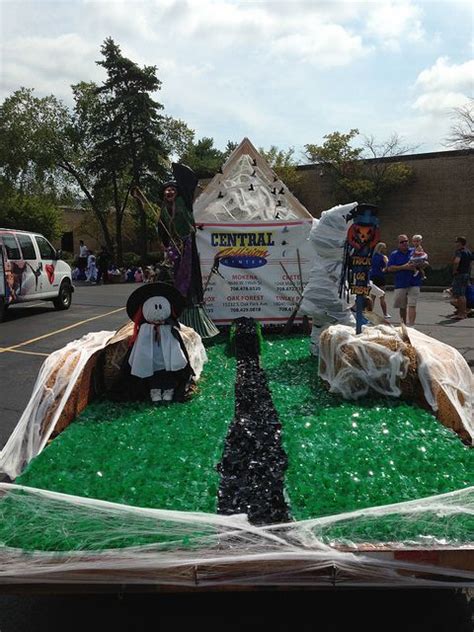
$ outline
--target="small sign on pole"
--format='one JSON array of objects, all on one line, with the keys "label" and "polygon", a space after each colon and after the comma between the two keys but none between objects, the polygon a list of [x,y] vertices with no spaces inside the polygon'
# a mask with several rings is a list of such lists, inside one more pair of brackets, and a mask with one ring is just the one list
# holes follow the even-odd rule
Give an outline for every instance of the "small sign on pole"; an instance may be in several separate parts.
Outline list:
[{"label": "small sign on pole", "polygon": [[363,314],[365,299],[370,294],[369,271],[371,266],[373,249],[379,240],[379,221],[377,217],[378,208],[371,204],[358,204],[345,219],[353,222],[347,232],[343,268],[340,289],[340,296],[345,290],[347,294],[351,293],[356,296],[356,334],[362,333]]}]

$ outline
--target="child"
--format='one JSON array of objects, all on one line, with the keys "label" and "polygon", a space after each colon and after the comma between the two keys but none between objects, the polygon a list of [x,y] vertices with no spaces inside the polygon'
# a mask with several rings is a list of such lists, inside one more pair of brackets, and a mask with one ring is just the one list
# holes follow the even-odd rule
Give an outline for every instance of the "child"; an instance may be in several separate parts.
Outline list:
[{"label": "child", "polygon": [[424,250],[422,244],[423,236],[418,234],[412,236],[412,242],[414,250],[410,259],[408,263],[415,264],[416,268],[414,272],[413,276],[420,274],[422,279],[426,279],[426,274],[425,276],[424,270],[428,265],[428,254]]},{"label": "child", "polygon": [[91,250],[88,256],[87,261],[86,278],[89,283],[96,283],[97,279],[97,274],[96,257]]}]

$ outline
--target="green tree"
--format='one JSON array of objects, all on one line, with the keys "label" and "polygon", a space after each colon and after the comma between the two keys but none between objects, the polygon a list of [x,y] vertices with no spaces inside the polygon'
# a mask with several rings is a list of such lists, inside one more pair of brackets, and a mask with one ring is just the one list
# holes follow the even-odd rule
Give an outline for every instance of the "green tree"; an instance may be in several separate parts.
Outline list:
[{"label": "green tree", "polygon": [[0,170],[2,181],[7,188],[13,189],[25,196],[51,195],[58,197],[71,196],[78,193],[83,195],[100,224],[107,246],[112,250],[113,244],[107,224],[107,219],[99,200],[94,195],[95,176],[90,169],[91,139],[87,126],[79,112],[72,112],[60,101],[51,95],[41,98],[35,97],[32,90],[22,88],[14,93],[4,101],[0,107]]},{"label": "green tree", "polygon": [[204,137],[196,142],[192,141],[188,144],[185,150],[180,156],[179,161],[190,167],[196,174],[198,178],[206,178],[214,175],[218,172],[225,160],[225,153],[214,147],[214,140],[209,137]]},{"label": "green tree", "polygon": [[134,206],[138,218],[142,255],[146,252],[147,236],[153,223],[150,219],[150,210],[139,204],[132,203],[130,196],[131,188],[138,185],[152,199],[156,197],[169,165],[168,154],[177,154],[187,146],[194,134],[184,122],[162,114],[162,105],[152,100],[150,94],[160,88],[161,82],[156,78],[156,67],[140,68],[122,55],[118,46],[109,37],[102,47],[103,61],[98,62],[107,71],[107,79],[100,87],[92,82],[81,82],[73,86],[74,107],[70,109],[53,96],[37,98],[31,90],[23,88],[14,93],[0,105],[0,181],[25,195],[46,195],[61,199],[81,196],[86,207],[91,209],[100,227],[104,242],[111,252],[115,251],[120,262],[122,251],[122,226],[127,209]]},{"label": "green tree", "polygon": [[301,181],[301,177],[297,170],[297,164],[294,158],[294,148],[292,147],[286,150],[282,150],[273,145],[267,150],[259,148],[260,153],[279,177],[291,191],[297,190],[298,186]]},{"label": "green tree", "polygon": [[321,165],[323,172],[328,174],[331,179],[333,188],[341,203],[348,202],[355,200],[376,203],[380,203],[389,192],[409,182],[413,176],[412,168],[403,163],[392,159],[412,151],[414,147],[404,146],[397,134],[392,135],[387,141],[377,142],[373,136],[363,137],[361,146],[355,147],[351,144],[359,134],[359,130],[352,129],[346,134],[337,131],[324,136],[325,141],[322,145],[310,144],[305,145],[305,153],[309,161]]},{"label": "green tree", "polygon": [[228,140],[225,148],[223,152],[224,161],[228,159],[231,153],[238,147],[238,143],[233,141]]},{"label": "green tree", "polygon": [[50,240],[55,240],[61,235],[61,213],[57,205],[57,200],[54,196],[42,195],[27,195],[8,186],[4,185],[0,187],[0,226],[7,228],[11,228],[41,233]]},{"label": "green tree", "polygon": [[180,119],[175,119],[170,116],[163,116],[161,121],[163,136],[163,142],[167,152],[174,160],[174,158],[178,159],[186,150],[189,144],[193,142],[195,134],[194,130],[190,129],[185,122]]},{"label": "green tree", "polygon": [[[139,187],[145,191],[149,191],[151,180],[165,178],[168,164],[168,156],[163,137],[161,110],[164,106],[151,98],[151,94],[161,89],[161,82],[156,75],[156,66],[145,66],[141,68],[135,63],[122,55],[120,48],[111,38],[107,38],[101,48],[101,52],[104,58],[96,63],[104,68],[107,74],[107,79],[96,91],[102,97],[107,116],[95,128],[95,134],[102,138],[98,143],[95,167],[100,173],[111,169],[114,176],[114,197],[118,203],[118,189],[115,185],[116,178],[125,178],[127,194],[133,187]],[[137,209],[140,226],[140,248],[142,258],[146,258],[148,238],[147,213],[143,205],[137,200]]]}]

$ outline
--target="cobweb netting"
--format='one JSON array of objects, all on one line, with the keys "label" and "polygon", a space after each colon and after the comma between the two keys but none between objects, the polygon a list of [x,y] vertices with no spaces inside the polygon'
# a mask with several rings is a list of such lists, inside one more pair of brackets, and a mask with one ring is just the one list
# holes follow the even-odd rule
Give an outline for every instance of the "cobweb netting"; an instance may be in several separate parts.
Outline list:
[{"label": "cobweb netting", "polygon": [[408,395],[412,399],[416,396],[416,384],[421,385],[423,396],[433,411],[437,413],[444,424],[458,432],[463,438],[472,443],[474,436],[474,379],[468,363],[457,350],[412,328],[396,328],[384,325],[363,328],[362,334],[356,335],[352,327],[332,325],[321,334],[319,365],[320,377],[329,383],[331,392],[342,395],[346,399],[357,400],[371,392],[398,398],[403,394],[404,386],[410,387],[409,378],[415,388],[410,388]]},{"label": "cobweb netting", "polygon": [[[244,515],[225,516],[205,513],[148,508],[71,495],[24,486],[0,483],[0,583],[58,582],[69,583],[146,583],[188,586],[245,585],[333,585],[337,583],[348,585],[467,585],[474,580],[472,565],[443,556],[473,555],[474,511],[474,487],[411,501],[269,526],[253,526]],[[31,428],[25,418],[13,444],[17,449],[15,462],[11,446],[4,454],[11,471],[21,471],[25,460],[41,451],[53,422],[41,425],[41,397],[31,411]],[[64,409],[68,389],[72,389],[96,351],[109,340],[112,332],[102,332],[75,342],[76,363],[62,383],[59,400]],[[429,551],[431,557],[421,563],[403,554],[420,551],[422,560]],[[55,360],[64,366],[67,358],[60,355]],[[51,366],[46,375],[52,379]],[[69,344],[62,352],[71,351]],[[53,404],[54,414],[60,414]]]},{"label": "cobweb netting", "polygon": [[[41,368],[34,386],[32,395],[18,423],[4,448],[0,452],[0,470],[14,480],[32,459],[43,450],[55,430],[62,430],[64,416],[70,421],[87,405],[89,393],[89,383],[98,353],[112,342],[126,341],[133,328],[132,322],[117,332],[103,331],[90,333],[58,350],[48,356]],[[199,379],[207,356],[200,337],[194,330],[181,324],[181,334],[189,355],[190,363],[194,370],[196,382]],[[120,366],[113,367],[118,371]]]},{"label": "cobweb netting", "polygon": [[345,243],[348,224],[345,217],[357,205],[357,201],[349,204],[336,206],[323,212],[319,220],[314,220],[309,239],[314,251],[314,258],[307,285],[304,289],[301,312],[311,317],[313,324],[311,336],[311,349],[313,354],[317,355],[319,350],[319,337],[327,326],[338,323],[345,325],[355,325],[355,319],[351,311],[354,300],[348,303],[345,297],[339,297],[339,288],[342,270]]},{"label": "cobweb netting", "polygon": [[299,217],[289,205],[288,201],[291,196],[283,182],[278,179],[274,181],[272,177],[258,165],[254,165],[250,156],[244,153],[231,171],[223,175],[219,184],[220,190],[211,197],[209,193],[205,191],[196,202],[195,216],[198,221],[202,219],[200,209],[205,208],[206,215],[217,222],[268,221],[299,219]]},{"label": "cobweb netting", "polygon": [[[0,546],[0,582],[100,582],[155,583],[191,586],[195,585],[244,584],[279,584],[332,583],[335,571],[340,581],[357,584],[371,581],[381,585],[442,584],[464,583],[474,580],[473,571],[426,564],[421,567],[426,578],[414,577],[420,570],[419,564],[387,553],[397,548],[425,549],[429,546],[446,550],[446,545],[453,548],[473,549],[474,544],[465,542],[466,527],[474,525],[474,488],[400,504],[374,508],[312,520],[262,527],[251,526],[244,515],[227,516],[132,507],[3,483],[0,487],[0,518],[5,519],[13,509],[15,515],[28,520],[28,533],[16,531],[15,523],[10,525],[10,538]],[[373,555],[365,533],[377,525],[381,536],[395,523],[405,543],[388,543],[383,556]],[[452,534],[459,530],[459,538],[453,537],[448,544],[442,534],[449,523]],[[82,533],[82,548],[77,547],[77,533]]]}]

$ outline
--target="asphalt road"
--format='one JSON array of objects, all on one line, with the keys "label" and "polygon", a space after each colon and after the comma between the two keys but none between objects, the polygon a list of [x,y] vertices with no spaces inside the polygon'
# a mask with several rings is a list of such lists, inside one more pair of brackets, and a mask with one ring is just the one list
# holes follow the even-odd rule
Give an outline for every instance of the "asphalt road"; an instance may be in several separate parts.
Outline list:
[{"label": "asphalt road", "polygon": [[[0,324],[0,364],[1,386],[0,409],[0,448],[4,446],[28,401],[39,369],[47,355],[91,331],[116,330],[128,320],[124,307],[128,296],[135,288],[136,284],[114,284],[103,286],[84,286],[76,287],[71,308],[66,311],[55,311],[51,303],[37,302],[21,306],[14,306],[9,309],[6,322]],[[417,329],[458,349],[470,365],[474,368],[474,317],[462,321],[452,321],[447,317],[454,311],[441,293],[423,292],[418,307]],[[392,309],[393,293],[388,291],[387,299],[393,323],[398,323],[397,312]],[[381,311],[377,304],[376,311]]]},{"label": "asphalt road", "polygon": [[[174,630],[185,627],[191,630],[199,626],[214,630],[348,630],[361,626],[365,630],[383,630],[471,632],[472,624],[464,595],[447,590],[377,591],[372,590],[271,592],[186,595],[121,595],[119,586],[114,595],[11,595],[0,584],[0,632],[32,632],[94,629],[101,624],[115,631],[157,629]],[[56,312],[50,303],[34,303],[23,307],[15,306],[9,310],[6,322],[0,324],[0,448],[4,445],[15,426],[30,396],[39,368],[47,355],[90,331],[115,330],[128,321],[124,307],[127,298],[137,285],[130,284],[76,287],[70,311]],[[457,348],[473,368],[474,364],[474,318],[461,321],[448,320],[453,309],[440,293],[422,293],[418,309],[418,329]],[[393,324],[398,322],[397,313],[391,309],[393,296],[389,291],[387,298]]]},{"label": "asphalt road", "polygon": [[0,365],[1,385],[0,412],[0,448],[4,445],[20,417],[29,399],[40,367],[49,353],[61,348],[71,341],[78,339],[89,332],[107,330],[114,331],[128,321],[125,309],[126,300],[131,292],[136,288],[135,284],[113,284],[104,286],[76,286],[71,309],[64,311],[56,311],[50,302],[35,302],[8,308],[6,321],[0,324]]}]

